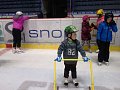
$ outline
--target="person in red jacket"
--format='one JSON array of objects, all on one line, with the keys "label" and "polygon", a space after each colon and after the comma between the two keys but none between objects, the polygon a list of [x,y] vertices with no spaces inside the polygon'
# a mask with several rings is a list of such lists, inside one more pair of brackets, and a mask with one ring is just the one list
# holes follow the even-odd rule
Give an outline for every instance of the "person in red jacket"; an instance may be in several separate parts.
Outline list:
[{"label": "person in red jacket", "polygon": [[[103,9],[99,9],[99,11],[98,9],[96,13],[98,17],[97,22],[97,30],[99,25],[99,24],[104,21],[104,13]],[[99,50],[100,49],[96,50],[96,53],[100,52],[99,51]]]},{"label": "person in red jacket", "polygon": [[89,23],[90,19],[91,18],[87,15],[83,16],[82,20],[83,19],[81,32],[82,46],[84,46],[85,42],[87,43],[90,54],[91,52],[92,54],[90,42],[91,38],[91,32],[90,34],[91,31],[94,27],[92,29]]},{"label": "person in red jacket", "polygon": [[[97,19],[96,24],[92,23],[91,24],[92,27],[95,27],[93,28],[97,30],[100,23],[104,21],[104,10],[103,9],[99,9],[96,11]],[[96,53],[100,52],[99,51],[99,50],[100,49],[96,50]]]},{"label": "person in red jacket", "polygon": [[99,25],[99,24],[104,21],[104,13],[103,9],[99,9],[99,11],[98,9],[96,13],[98,18],[97,21],[97,29]]}]

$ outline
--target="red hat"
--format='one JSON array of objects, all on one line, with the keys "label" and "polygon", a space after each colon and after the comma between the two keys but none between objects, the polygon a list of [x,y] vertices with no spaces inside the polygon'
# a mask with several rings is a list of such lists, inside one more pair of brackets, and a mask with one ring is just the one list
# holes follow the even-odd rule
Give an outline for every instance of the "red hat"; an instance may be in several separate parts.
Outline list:
[{"label": "red hat", "polygon": [[91,18],[87,15],[85,15],[84,17],[83,15],[83,19],[82,17],[83,21],[86,21],[89,17],[89,19]]}]

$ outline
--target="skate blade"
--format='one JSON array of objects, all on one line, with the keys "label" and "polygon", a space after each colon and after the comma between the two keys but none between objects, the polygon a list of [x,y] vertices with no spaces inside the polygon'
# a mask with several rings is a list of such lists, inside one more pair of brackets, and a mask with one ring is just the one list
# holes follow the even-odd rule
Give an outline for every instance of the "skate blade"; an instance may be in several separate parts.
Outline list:
[{"label": "skate blade", "polygon": [[12,51],[13,54],[16,54],[18,52],[16,51]]},{"label": "skate blade", "polygon": [[90,89],[79,88],[73,87],[69,87],[69,85],[66,89],[66,87],[58,87],[59,89],[57,90],[88,90]]},{"label": "skate blade", "polygon": [[79,83],[75,83],[74,85],[77,89],[79,87]]},{"label": "skate blade", "polygon": [[19,54],[26,53],[23,51],[18,51],[15,53]]},{"label": "skate blade", "polygon": [[89,90],[89,88],[81,86],[76,87],[74,84],[69,83],[69,85],[67,87],[63,85],[59,85],[56,87],[60,88],[57,90]]}]

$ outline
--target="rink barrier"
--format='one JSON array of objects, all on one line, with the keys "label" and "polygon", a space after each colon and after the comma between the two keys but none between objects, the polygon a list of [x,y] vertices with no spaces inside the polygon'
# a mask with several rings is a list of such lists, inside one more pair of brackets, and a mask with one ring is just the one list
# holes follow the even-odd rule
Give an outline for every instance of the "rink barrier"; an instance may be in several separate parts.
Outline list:
[{"label": "rink barrier", "polygon": [[[89,62],[88,60],[90,68],[90,77],[91,83],[91,87],[89,87],[89,90],[95,90],[94,87],[94,80],[93,69],[92,62],[89,58]],[[56,60],[54,60],[54,90],[58,90],[59,85],[58,87],[57,84],[57,76],[56,75],[57,73],[56,66],[57,68],[56,64]],[[62,59],[62,61],[84,61],[81,59]]]},{"label": "rink barrier", "polygon": [[0,48],[7,48],[6,45],[7,44],[0,44]]},{"label": "rink barrier", "polygon": [[[64,28],[69,25],[73,25],[76,26],[79,31],[77,33],[77,39],[81,41],[81,31],[82,17],[78,17],[80,18],[58,18],[52,19],[54,18],[48,19],[32,19],[25,21],[24,26],[24,30],[21,34],[21,36],[22,42],[27,43],[58,43],[62,42],[65,38],[64,32]],[[13,39],[12,34],[12,26],[13,22],[12,21],[14,20],[10,19],[7,19],[7,18],[5,19],[1,19],[0,22],[0,42],[5,44],[6,43],[12,43]],[[120,17],[115,17],[115,22],[117,23],[118,27],[118,31],[117,33],[113,33],[113,39],[111,43],[111,44],[116,46],[120,46],[120,30],[119,32],[120,26]],[[96,36],[97,32],[96,31],[98,30],[95,30],[91,31],[91,45],[96,45]],[[95,23],[97,19],[98,18],[92,17],[91,18],[90,23]]]},{"label": "rink barrier", "polygon": [[[58,49],[58,48],[60,44],[58,43],[22,43],[22,48],[33,49]],[[110,51],[120,51],[120,46],[113,46],[111,45],[110,47]],[[2,44],[1,42],[0,47],[1,48],[12,48],[12,44]],[[91,49],[93,52],[97,50],[98,49],[97,46],[93,45],[95,46],[91,46]],[[88,47],[86,46],[84,46],[84,50],[88,50]]]}]

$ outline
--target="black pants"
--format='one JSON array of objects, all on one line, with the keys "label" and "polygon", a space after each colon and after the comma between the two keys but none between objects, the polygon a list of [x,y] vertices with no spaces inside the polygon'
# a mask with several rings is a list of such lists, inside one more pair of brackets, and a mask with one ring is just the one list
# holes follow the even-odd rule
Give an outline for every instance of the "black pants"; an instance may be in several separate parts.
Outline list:
[{"label": "black pants", "polygon": [[65,66],[64,73],[64,77],[67,78],[69,77],[69,71],[71,71],[71,74],[73,79],[76,78],[77,78],[76,65],[77,64],[64,64]]},{"label": "black pants", "polygon": [[19,47],[17,48],[21,47],[21,31],[14,28],[13,29],[12,33],[13,37],[13,46],[14,48]]},{"label": "black pants", "polygon": [[98,57],[98,61],[101,62],[106,61],[104,62],[109,62],[109,52],[110,42],[105,42],[98,40],[97,41],[97,42],[99,50]]}]

